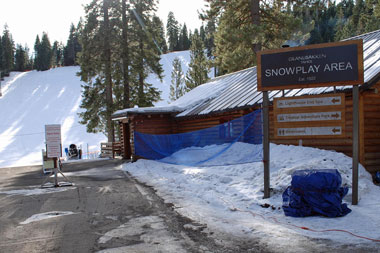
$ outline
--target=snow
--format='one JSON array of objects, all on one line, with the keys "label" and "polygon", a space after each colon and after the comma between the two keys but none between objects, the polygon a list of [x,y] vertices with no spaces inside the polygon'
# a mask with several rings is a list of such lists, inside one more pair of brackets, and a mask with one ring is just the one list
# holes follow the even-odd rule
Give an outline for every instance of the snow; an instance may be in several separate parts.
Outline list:
[{"label": "snow", "polygon": [[[294,242],[302,236],[314,238],[330,239],[339,243],[361,243],[370,241],[352,235],[346,232],[330,231],[325,230],[336,229],[345,230],[359,236],[380,240],[378,210],[380,206],[379,202],[380,188],[374,185],[368,172],[360,165],[359,188],[359,204],[355,206],[351,205],[352,165],[352,159],[341,153],[313,148],[271,144],[270,149],[271,155],[270,168],[271,172],[270,179],[272,197],[268,199],[263,199],[263,166],[262,162],[223,166],[194,167],[162,163],[157,161],[143,160],[123,165],[123,169],[139,180],[153,186],[161,197],[167,202],[173,203],[177,211],[199,223],[207,224],[208,227],[217,231],[230,233],[237,236],[260,238],[264,240],[270,236],[272,244],[284,248],[290,246],[296,251]],[[282,192],[290,185],[292,171],[303,169],[337,169],[342,177],[342,184],[351,188],[344,201],[353,212],[343,217],[335,218],[315,217],[299,218],[285,217],[282,208]],[[229,156],[240,156],[247,148],[248,144],[236,143],[229,151]],[[310,230],[300,229],[307,226]],[[224,157],[227,164],[229,157]]]},{"label": "snow", "polygon": [[180,51],[178,52],[174,52],[162,55],[160,62],[164,71],[163,76],[162,82],[156,75],[150,74],[147,79],[146,82],[151,84],[162,92],[161,95],[161,101],[155,102],[154,107],[138,108],[139,107],[119,110],[114,113],[114,115],[123,114],[127,112],[142,113],[147,113],[170,112],[176,112],[184,110],[178,106],[169,105],[170,101],[170,92],[171,78],[171,74],[173,67],[173,62],[175,58],[179,59],[181,63],[182,70],[185,76],[188,69],[188,66],[190,62],[190,51]]},{"label": "snow", "polygon": [[[81,85],[84,84],[76,74],[81,69],[77,66],[74,67],[61,67],[41,72],[33,71],[20,73],[13,72],[1,82],[0,113],[2,117],[0,124],[0,168],[41,164],[41,151],[44,147],[44,124],[61,124],[63,149],[73,143],[82,148],[84,156],[89,152],[89,157],[94,158],[100,149],[100,142],[106,141],[106,137],[102,133],[96,134],[87,133],[84,125],[79,124],[79,118],[78,113],[82,111],[79,107],[81,100]],[[183,73],[187,72],[190,61],[190,51],[185,51],[169,53],[161,56],[160,62],[164,70],[162,83],[154,74],[148,75],[147,82],[162,91],[161,101],[155,103],[155,107],[149,108],[135,108],[129,109],[143,112],[182,111],[182,107],[175,105],[169,105],[169,97],[171,81],[172,62],[177,57],[181,60]]]},{"label": "snow", "polygon": [[[128,112],[135,113],[149,113],[172,112],[181,112],[203,102],[215,97],[223,91],[228,86],[229,82],[219,82],[211,81],[196,88],[186,93],[185,95],[174,101],[170,101],[169,94],[170,94],[171,74],[173,68],[172,63],[176,57],[180,59],[183,72],[185,76],[190,62],[190,51],[182,51],[178,52],[174,52],[162,55],[160,63],[162,64],[164,71],[164,77],[162,82],[155,76],[151,74],[147,79],[147,82],[153,84],[153,86],[162,91],[161,96],[162,100],[154,104],[154,107],[137,108],[131,108],[120,110],[114,113],[114,116]],[[209,77],[213,78],[213,68],[209,73]]]},{"label": "snow", "polygon": [[119,226],[118,228],[106,232],[103,236],[98,239],[98,244],[104,244],[113,239],[114,238],[122,238],[126,236],[132,236],[140,239],[140,243],[127,246],[103,250],[97,252],[175,252],[179,253],[188,251],[183,249],[181,242],[176,238],[172,236],[167,227],[163,218],[156,216],[146,216],[142,217],[130,217],[128,222]]},{"label": "snow", "polygon": [[190,61],[190,51],[180,51],[178,52],[174,52],[162,55],[160,62],[164,71],[163,75],[163,79],[162,83],[155,75],[149,75],[147,79],[147,83],[151,83],[155,87],[162,91],[161,96],[161,101],[155,103],[155,107],[167,106],[170,102],[169,95],[170,97],[171,74],[173,67],[173,62],[175,58],[179,58],[184,75],[186,75]]},{"label": "snow", "polygon": [[19,224],[24,225],[29,223],[34,222],[35,222],[47,219],[54,218],[67,215],[76,214],[70,211],[62,212],[64,211],[49,211],[51,212],[41,213],[33,215],[24,221]]},{"label": "snow", "polygon": [[[79,124],[79,118],[78,114],[81,110],[79,107],[81,100],[81,85],[82,83],[76,74],[79,70],[79,67],[63,67],[41,72],[33,71],[20,73],[14,72],[1,83],[3,96],[0,99],[0,115],[2,115],[2,119],[0,123],[0,167],[9,167],[41,164],[41,149],[45,148],[44,142],[45,140],[45,124],[61,124],[62,140],[63,148],[67,147],[72,143],[82,147],[83,153],[90,152],[95,152],[100,150],[100,142],[107,140],[103,134],[91,134],[86,132],[86,126]],[[87,151],[87,144],[89,148]]]},{"label": "snow", "polygon": [[52,193],[62,192],[68,190],[77,189],[74,187],[70,187],[42,188],[39,186],[35,186],[27,189],[21,189],[5,191],[0,191],[0,194],[4,194],[12,196],[15,195],[31,196],[36,195],[40,195]]}]

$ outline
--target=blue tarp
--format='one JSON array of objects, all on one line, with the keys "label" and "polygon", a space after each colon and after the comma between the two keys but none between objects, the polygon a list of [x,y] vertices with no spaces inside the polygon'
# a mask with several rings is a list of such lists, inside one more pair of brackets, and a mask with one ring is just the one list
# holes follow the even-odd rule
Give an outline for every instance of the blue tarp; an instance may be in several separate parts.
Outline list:
[{"label": "blue tarp", "polygon": [[322,169],[316,170],[312,170],[297,170],[292,175],[291,185],[283,192],[283,209],[286,216],[299,217],[303,217],[315,215],[320,215],[330,217],[337,217],[344,216],[352,211],[344,204],[342,204],[342,200],[348,191],[348,187],[341,187],[341,175],[337,170],[331,169]]},{"label": "blue tarp", "polygon": [[196,131],[174,134],[147,134],[136,131],[134,133],[135,154],[142,157],[167,163],[195,166],[208,166],[206,162],[214,161],[213,165],[227,165],[224,159],[218,163],[216,158],[221,156],[228,152],[232,145],[238,142],[250,144],[251,151],[250,155],[239,160],[231,161],[227,164],[247,163],[252,162],[262,161],[262,142],[263,138],[261,114],[261,110],[257,110],[248,114],[233,120],[228,121],[212,127]]}]

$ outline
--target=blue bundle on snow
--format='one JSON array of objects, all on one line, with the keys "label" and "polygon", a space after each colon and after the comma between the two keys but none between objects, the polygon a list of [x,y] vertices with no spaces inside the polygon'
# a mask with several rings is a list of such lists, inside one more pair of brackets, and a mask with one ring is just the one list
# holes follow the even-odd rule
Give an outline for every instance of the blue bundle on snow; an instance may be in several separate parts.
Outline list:
[{"label": "blue bundle on snow", "polygon": [[319,170],[301,170],[295,171],[292,175],[291,185],[284,192],[282,196],[283,198],[283,209],[286,216],[298,217],[302,217],[316,215],[321,215],[329,217],[337,217],[344,216],[352,211],[344,204],[342,204],[342,200],[348,191],[348,187],[341,187],[341,176],[337,170],[333,169],[321,169]]}]

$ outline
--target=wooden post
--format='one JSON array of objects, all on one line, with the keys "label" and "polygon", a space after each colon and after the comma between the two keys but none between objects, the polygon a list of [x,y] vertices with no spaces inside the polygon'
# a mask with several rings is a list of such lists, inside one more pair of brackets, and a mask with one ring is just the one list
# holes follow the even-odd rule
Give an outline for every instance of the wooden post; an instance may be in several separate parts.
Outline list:
[{"label": "wooden post", "polygon": [[54,164],[54,187],[59,187],[58,180],[58,161],[57,159],[59,158],[53,158]]},{"label": "wooden post", "polygon": [[357,205],[358,203],[358,172],[359,150],[359,89],[358,85],[354,85],[353,88],[353,128],[352,139],[353,151],[352,178],[352,205]]},{"label": "wooden post", "polygon": [[264,178],[264,198],[269,198],[270,196],[270,164],[269,137],[269,104],[268,91],[263,91],[263,150]]}]

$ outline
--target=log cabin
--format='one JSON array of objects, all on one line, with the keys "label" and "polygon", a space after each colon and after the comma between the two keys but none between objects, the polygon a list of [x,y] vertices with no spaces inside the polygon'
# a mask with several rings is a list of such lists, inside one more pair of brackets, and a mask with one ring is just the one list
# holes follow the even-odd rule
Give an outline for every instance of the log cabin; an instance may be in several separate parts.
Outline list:
[{"label": "log cabin", "polygon": [[[113,115],[113,120],[118,121],[120,128],[120,138],[122,149],[122,157],[127,158],[137,159],[134,149],[134,132],[153,134],[171,134],[189,132],[214,126],[226,122],[262,108],[262,92],[257,92],[257,76],[256,67],[252,67],[237,72],[217,77],[187,93],[182,97],[165,107],[131,108],[117,111]],[[352,117],[353,111],[352,86],[336,86],[334,87],[312,88],[281,90],[269,92],[270,106],[269,112],[270,116],[270,142],[275,144],[300,145],[341,152],[352,157],[352,128],[353,122]],[[354,37],[347,40],[363,40],[364,79],[364,83],[359,86],[359,149],[360,163],[372,174],[380,169],[380,30],[372,32]],[[317,135],[285,136],[280,134],[284,127],[302,128],[302,123],[294,121],[283,125],[277,118],[288,114],[276,105],[276,101],[291,99],[310,99],[329,96],[333,101],[338,98],[341,102],[338,107],[325,106],[324,110],[331,115],[338,115],[340,119],[334,118],[326,125],[332,128],[333,135]],[[311,107],[306,107],[298,113],[307,113]],[[313,124],[320,125],[325,123],[317,120]],[[335,129],[338,124],[340,130]]]}]

